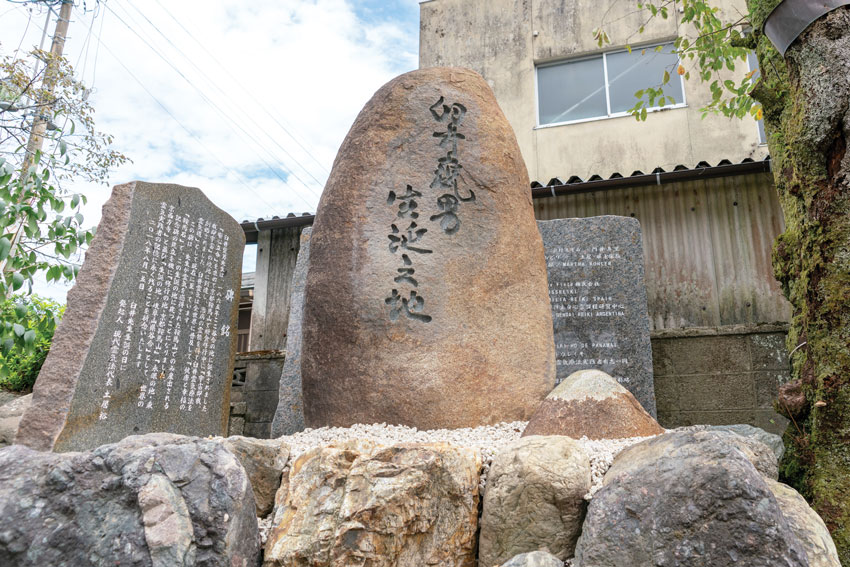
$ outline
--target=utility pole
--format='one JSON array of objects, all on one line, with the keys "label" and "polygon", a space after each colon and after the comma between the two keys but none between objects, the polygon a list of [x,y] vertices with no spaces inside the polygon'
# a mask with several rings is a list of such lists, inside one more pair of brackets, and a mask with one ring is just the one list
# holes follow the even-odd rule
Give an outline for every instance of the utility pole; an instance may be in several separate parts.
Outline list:
[{"label": "utility pole", "polygon": [[42,147],[49,118],[47,114],[52,107],[51,99],[57,79],[58,61],[63,52],[73,6],[73,0],[63,0],[52,41],[49,60],[45,69],[45,74],[42,84],[42,91],[36,102],[36,112],[27,145],[25,157],[22,169],[22,179],[26,176],[28,170],[32,165],[36,154]]},{"label": "utility pole", "polygon": [[[73,0],[62,0],[60,11],[52,40],[50,55],[45,68],[41,92],[36,99],[35,112],[23,162],[20,177],[21,185],[25,186],[30,168],[34,163],[36,154],[42,147],[53,104],[52,97],[58,77],[59,58],[62,56],[73,7]],[[0,274],[5,275],[9,269],[9,261],[14,255],[23,230],[24,221],[20,220],[11,241],[9,256],[0,263]],[[11,288],[7,288],[7,295],[11,292]]]}]

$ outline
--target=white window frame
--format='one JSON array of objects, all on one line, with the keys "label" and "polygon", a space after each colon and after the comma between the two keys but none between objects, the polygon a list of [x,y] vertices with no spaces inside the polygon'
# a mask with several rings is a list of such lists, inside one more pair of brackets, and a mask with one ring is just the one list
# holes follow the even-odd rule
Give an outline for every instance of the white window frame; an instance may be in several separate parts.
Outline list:
[{"label": "white window frame", "polygon": [[[628,51],[627,49],[618,49],[583,57],[561,60],[538,65],[535,69],[535,81],[536,129],[540,129],[603,120],[632,116],[629,111],[612,113],[610,99],[610,86],[609,82],[607,56]],[[599,58],[601,54],[603,64],[604,84],[606,101],[607,115],[545,124],[540,123],[539,81],[538,77],[539,69]],[[648,113],[687,107],[687,100],[684,77],[674,71],[673,75],[679,78],[683,101],[674,105],[657,106],[645,108]],[[649,50],[661,46],[672,44],[671,40],[632,48],[632,52],[639,50]],[[679,58],[679,65],[683,64]]]}]

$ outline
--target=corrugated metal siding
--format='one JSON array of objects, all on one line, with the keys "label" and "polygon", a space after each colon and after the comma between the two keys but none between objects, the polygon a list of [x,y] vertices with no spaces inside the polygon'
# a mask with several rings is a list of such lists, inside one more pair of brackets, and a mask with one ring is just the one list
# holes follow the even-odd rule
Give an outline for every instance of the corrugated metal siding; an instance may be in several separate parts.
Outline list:
[{"label": "corrugated metal siding", "polygon": [[539,199],[534,200],[535,216],[541,220],[610,214],[636,217],[641,222],[645,257],[647,294],[652,329],[719,326],[787,321],[790,316],[790,308],[772,275],[771,252],[774,239],[784,228],[784,222],[770,174],[762,173],[621,189]]}]

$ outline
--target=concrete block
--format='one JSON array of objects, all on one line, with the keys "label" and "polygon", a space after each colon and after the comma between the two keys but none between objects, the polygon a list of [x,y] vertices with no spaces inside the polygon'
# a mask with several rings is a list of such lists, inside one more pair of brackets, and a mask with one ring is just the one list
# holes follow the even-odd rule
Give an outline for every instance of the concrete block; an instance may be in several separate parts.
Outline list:
[{"label": "concrete block", "polygon": [[271,422],[246,422],[243,435],[248,437],[252,437],[260,439],[266,439],[270,438]]},{"label": "concrete block", "polygon": [[231,408],[230,412],[232,416],[242,416],[246,415],[247,411],[247,402],[239,402],[235,403],[231,402]]},{"label": "concrete block", "polygon": [[240,417],[231,417],[229,424],[228,433],[229,436],[238,435],[243,435],[244,430],[245,422],[244,418]]},{"label": "concrete block", "polygon": [[674,376],[661,376],[655,375],[654,380],[656,403],[658,415],[660,421],[662,415],[668,415],[681,409],[679,398],[678,385],[678,379]]},{"label": "concrete block", "polygon": [[753,334],[748,337],[750,344],[753,370],[788,370],[790,366],[788,359],[788,353],[785,342],[787,336],[783,333],[768,333],[764,334]]},{"label": "concrete block", "polygon": [[247,391],[272,390],[278,391],[284,361],[282,357],[278,359],[262,359],[248,362],[245,385],[244,388]]},{"label": "concrete block", "polygon": [[272,422],[278,403],[278,390],[259,391],[251,391],[245,392],[245,400],[247,404],[246,417],[246,422]]},{"label": "concrete block", "polygon": [[773,401],[777,398],[779,385],[790,380],[790,373],[781,371],[754,372],[754,378],[756,389],[757,407],[764,409],[773,409]]},{"label": "concrete block", "polygon": [[679,391],[679,410],[684,411],[702,411],[752,409],[756,404],[755,386],[752,373],[725,374],[724,375],[708,374],[679,377],[678,381]]},{"label": "concrete block", "polygon": [[654,361],[656,365],[656,375],[691,375],[712,373],[723,374],[746,372],[751,369],[749,346],[746,335],[726,335],[721,336],[686,337],[681,338],[657,340],[653,343]]}]

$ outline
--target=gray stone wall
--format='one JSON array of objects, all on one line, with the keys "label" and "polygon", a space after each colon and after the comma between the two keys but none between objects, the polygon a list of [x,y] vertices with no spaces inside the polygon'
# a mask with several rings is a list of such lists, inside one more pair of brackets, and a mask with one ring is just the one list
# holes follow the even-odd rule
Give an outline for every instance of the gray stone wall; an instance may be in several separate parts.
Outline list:
[{"label": "gray stone wall", "polygon": [[283,367],[284,355],[282,351],[271,350],[237,355],[234,370],[234,379],[231,391],[231,397],[229,435],[240,435],[265,439],[270,437],[271,425],[277,407],[279,383]]},{"label": "gray stone wall", "polygon": [[710,329],[667,330],[652,333],[653,360],[658,416],[661,425],[668,428],[698,424],[728,424],[747,423],[777,434],[783,433],[788,421],[774,411],[772,405],[780,385],[790,379],[790,367],[785,346],[786,327],[782,325],[761,325],[757,326],[735,326]]}]

